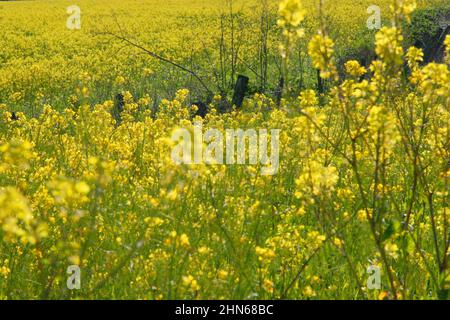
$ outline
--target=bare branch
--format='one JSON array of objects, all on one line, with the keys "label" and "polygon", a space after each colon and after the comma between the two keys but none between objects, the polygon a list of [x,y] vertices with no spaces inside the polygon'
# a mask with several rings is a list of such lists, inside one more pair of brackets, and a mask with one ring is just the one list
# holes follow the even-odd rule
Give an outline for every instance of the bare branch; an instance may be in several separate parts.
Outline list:
[{"label": "bare branch", "polygon": [[195,72],[181,65],[162,56],[146,48],[142,45],[136,42],[131,40],[124,36],[111,32],[99,32],[98,35],[106,35],[114,37],[116,39],[120,40],[125,43],[140,50],[146,54],[156,59],[171,65],[181,70],[190,74],[198,80],[198,81],[204,88],[209,94],[213,95],[214,93],[209,88],[206,84],[204,80]]}]

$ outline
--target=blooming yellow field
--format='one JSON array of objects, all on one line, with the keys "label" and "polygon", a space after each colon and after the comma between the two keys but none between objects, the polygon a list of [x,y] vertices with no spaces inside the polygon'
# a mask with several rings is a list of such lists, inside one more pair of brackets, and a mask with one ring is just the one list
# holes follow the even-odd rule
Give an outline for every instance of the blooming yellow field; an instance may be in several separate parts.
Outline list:
[{"label": "blooming yellow field", "polygon": [[[3,102],[13,106],[15,111],[25,111],[36,116],[42,109],[42,105],[47,103],[61,110],[70,102],[87,97],[90,103],[98,103],[113,97],[112,92],[128,89],[141,95],[149,94],[156,100],[173,95],[177,88],[194,86],[191,77],[150,58],[139,51],[102,34],[108,32],[125,35],[164,57],[189,66],[195,65],[197,71],[209,82],[216,82],[214,65],[218,65],[221,41],[221,16],[226,15],[224,23],[229,28],[230,1],[218,0],[174,0],[164,4],[159,0],[133,1],[111,0],[83,0],[76,2],[81,11],[81,30],[69,30],[65,24],[70,15],[65,10],[74,3],[70,1],[43,1],[5,2],[0,3],[0,98]],[[248,74],[255,83],[258,77],[252,74],[258,62],[261,1],[234,0],[232,8],[235,19],[235,36],[239,46],[237,66],[238,71]],[[372,4],[372,0],[342,1],[326,1],[323,7],[324,19],[339,48],[351,47],[366,28],[367,8]],[[268,52],[270,63],[269,77],[276,83],[276,61],[279,56],[277,31],[269,33]],[[305,28],[309,34],[315,33],[319,25],[317,0],[306,0],[304,5],[308,12]],[[376,1],[380,7],[383,21],[389,21],[390,15],[388,8],[390,0]],[[277,0],[268,0],[270,19],[276,20]],[[418,1],[421,6],[444,2],[439,0]],[[231,42],[230,35],[225,33],[225,43]]]},{"label": "blooming yellow field", "polygon": [[[221,23],[228,23],[229,2],[201,0],[95,1],[80,1],[82,30],[70,30],[66,27],[68,0],[0,3],[0,299],[448,299],[449,282],[449,188],[450,36],[446,37],[446,61],[424,65],[421,49],[403,47],[402,24],[415,8],[413,0],[380,1],[382,12],[387,12],[383,28],[374,35],[376,58],[367,68],[352,59],[344,65],[344,75],[338,71],[336,52],[354,41],[356,29],[364,30],[371,1],[327,1],[320,16],[315,1],[286,0],[269,4],[269,11],[277,21],[277,30],[268,35],[269,67],[292,81],[298,72],[291,64],[299,49],[330,87],[324,94],[305,88],[295,95],[288,89],[279,105],[268,95],[258,93],[246,99],[241,109],[224,113],[218,112],[226,97],[215,91],[207,117],[196,116],[197,107],[191,104],[191,95],[200,96],[199,82],[191,75],[150,57],[111,34],[126,36],[165,58],[193,69],[212,87],[217,82],[213,71],[223,49],[232,39],[222,35]],[[262,175],[262,164],[241,165],[212,163],[180,164],[173,161],[174,133],[181,129],[195,133],[198,124],[222,133],[235,128],[279,130],[279,166],[274,175]],[[244,17],[236,19],[235,46],[240,46],[235,73],[250,72],[259,55],[260,2],[234,1],[233,11]],[[120,92],[124,101],[120,115],[113,97]],[[204,142],[194,142],[189,151],[194,151]],[[223,81],[235,80],[226,71]],[[397,6],[388,14],[389,2]],[[247,160],[255,150],[243,154]]]}]

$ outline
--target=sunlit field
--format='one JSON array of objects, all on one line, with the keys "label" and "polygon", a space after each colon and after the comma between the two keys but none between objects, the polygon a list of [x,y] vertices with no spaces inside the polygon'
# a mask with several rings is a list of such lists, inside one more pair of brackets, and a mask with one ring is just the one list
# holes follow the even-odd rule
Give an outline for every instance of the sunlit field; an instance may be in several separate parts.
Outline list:
[{"label": "sunlit field", "polygon": [[[83,1],[0,1],[0,299],[352,299],[449,299],[449,267],[450,91],[450,8],[445,1],[384,0],[380,1],[257,0]],[[236,150],[227,141],[230,128],[248,133]],[[380,26],[369,29],[370,5],[380,8]],[[203,135],[202,140],[178,140],[180,131],[189,136]],[[267,138],[267,162],[261,156],[263,138]],[[77,12],[67,8],[79,7],[80,25],[72,24]],[[189,151],[177,163],[175,150]],[[250,81],[240,97],[241,79]],[[256,147],[251,142],[251,132],[258,134]]]},{"label": "sunlit field", "polygon": [[[278,81],[281,58],[279,49],[281,29],[276,27],[278,2],[274,0],[267,1],[268,9],[266,23],[272,26],[267,33],[267,43],[261,44],[261,34],[264,28],[261,18],[264,14],[261,4],[265,1],[177,0],[163,2],[159,0],[131,1],[109,0],[82,0],[76,3],[81,9],[81,30],[69,30],[66,26],[67,15],[66,8],[75,3],[68,1],[22,1],[0,2],[0,90],[0,99],[17,110],[37,117],[44,104],[50,104],[59,111],[80,100],[91,104],[100,103],[113,98],[118,91],[129,90],[140,97],[148,94],[155,103],[173,96],[179,88],[189,88],[193,94],[192,101],[205,98],[205,93],[192,76],[148,56],[104,33],[113,33],[127,38],[163,56],[190,68],[198,73],[214,93],[222,93],[233,87],[236,74],[243,73],[251,77],[251,90],[256,91],[262,86],[268,91],[274,91]],[[367,9],[373,1],[334,1],[324,1],[322,19],[327,27],[327,31],[337,44],[338,55],[353,55],[372,47],[375,31],[366,29],[366,21],[369,16]],[[305,52],[309,37],[316,33],[320,24],[317,0],[305,0],[304,5],[308,13],[303,25],[308,36],[297,43],[298,49]],[[292,69],[298,83],[296,87],[310,87],[316,84],[311,78],[315,71],[304,67],[311,64],[307,58],[293,63]],[[390,25],[389,0],[376,1],[381,8],[383,24]],[[418,1],[421,6],[444,3],[440,0]],[[260,62],[263,58],[268,60],[267,67],[263,69]],[[260,81],[267,68],[266,81]],[[267,51],[266,57],[261,57],[261,50]],[[298,70],[304,70],[301,78]]]}]

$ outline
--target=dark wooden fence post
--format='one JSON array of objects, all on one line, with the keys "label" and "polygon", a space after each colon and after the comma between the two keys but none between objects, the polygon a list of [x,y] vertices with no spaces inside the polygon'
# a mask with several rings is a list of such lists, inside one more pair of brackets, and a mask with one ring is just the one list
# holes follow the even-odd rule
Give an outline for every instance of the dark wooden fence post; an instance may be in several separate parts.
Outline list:
[{"label": "dark wooden fence post", "polygon": [[195,115],[200,117],[205,118],[208,113],[208,109],[209,109],[207,104],[206,103],[201,101],[197,101],[197,102],[192,103],[192,106],[196,106],[198,109]]},{"label": "dark wooden fence post", "polygon": [[114,107],[112,111],[112,115],[118,125],[121,121],[121,113],[123,112],[125,104],[124,102],[124,98],[123,94],[120,93],[115,96]]},{"label": "dark wooden fence post", "polygon": [[284,77],[281,77],[279,80],[278,86],[275,93],[276,102],[278,106],[280,106],[283,93],[284,87]]},{"label": "dark wooden fence post", "polygon": [[243,75],[239,75],[235,86],[232,104],[238,108],[241,108],[243,103],[244,98],[246,93],[249,81],[249,78]]},{"label": "dark wooden fence post", "polygon": [[324,88],[323,81],[320,74],[321,74],[320,70],[317,70],[317,76],[318,86],[318,90],[319,94],[322,94],[324,92]]}]

